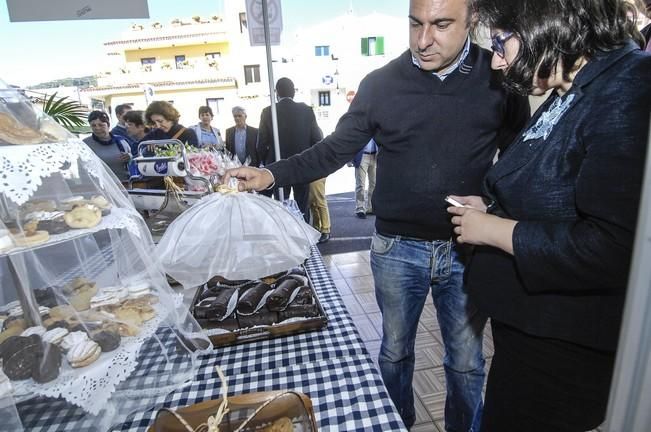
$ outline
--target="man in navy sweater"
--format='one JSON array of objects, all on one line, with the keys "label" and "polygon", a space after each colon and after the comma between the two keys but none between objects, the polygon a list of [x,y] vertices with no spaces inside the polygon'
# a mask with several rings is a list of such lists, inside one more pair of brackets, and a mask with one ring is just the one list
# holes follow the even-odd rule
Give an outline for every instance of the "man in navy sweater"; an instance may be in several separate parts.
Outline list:
[{"label": "man in navy sweater", "polygon": [[376,296],[383,317],[383,335],[379,363],[384,382],[407,427],[412,426],[415,420],[412,381],[415,361],[414,344],[419,318],[428,294],[432,294],[445,347],[444,365],[447,387],[445,422],[447,431],[477,431],[482,409],[481,393],[484,380],[484,360],[482,354],[482,334],[486,319],[468,302],[463,284],[463,272],[468,252],[452,240],[453,233],[444,198],[447,194],[468,195],[480,193],[482,180],[498,148],[505,148],[523,127],[529,116],[529,106],[526,98],[508,95],[501,86],[501,77],[491,70],[491,53],[470,42],[470,31],[473,24],[473,0],[410,0],[410,50],[364,78],[347,113],[341,117],[334,133],[301,154],[276,162],[263,169],[243,168],[229,171],[226,175],[240,178],[240,190],[261,190],[271,186],[305,182],[324,177],[346,163],[373,138],[378,145],[376,183],[372,204],[376,217],[376,232],[371,243],[371,260]]}]

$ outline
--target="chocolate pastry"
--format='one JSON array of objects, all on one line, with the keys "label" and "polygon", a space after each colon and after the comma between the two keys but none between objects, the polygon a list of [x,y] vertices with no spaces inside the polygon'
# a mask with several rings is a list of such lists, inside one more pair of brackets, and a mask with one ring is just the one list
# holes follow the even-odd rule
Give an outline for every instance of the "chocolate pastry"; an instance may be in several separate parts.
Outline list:
[{"label": "chocolate pastry", "polygon": [[283,321],[290,318],[310,318],[319,316],[319,312],[316,304],[297,305],[292,304],[284,310],[279,313],[279,320]]},{"label": "chocolate pastry", "polygon": [[296,295],[294,299],[291,303],[291,305],[304,305],[313,304],[314,302],[312,294],[312,290],[307,286],[305,286],[300,288],[299,292]]},{"label": "chocolate pastry", "polygon": [[245,328],[264,325],[271,325],[275,323],[279,322],[279,316],[277,312],[270,312],[265,305],[257,312],[250,315],[238,315],[238,321],[240,325],[240,328]]},{"label": "chocolate pastry", "polygon": [[[207,288],[201,296],[202,300],[195,305],[194,310],[195,317],[211,319],[209,318],[219,319],[223,318],[228,311],[228,305],[233,295],[237,292],[237,288]],[[208,295],[205,298],[204,295]]]},{"label": "chocolate pastry", "polygon": [[270,285],[260,282],[248,289],[240,296],[238,304],[237,309],[238,314],[253,314],[266,292],[271,289]]},{"label": "chocolate pastry", "polygon": [[293,279],[287,279],[276,285],[276,287],[271,294],[267,297],[266,304],[270,311],[281,311],[288,305],[291,295],[296,289],[300,287],[300,283]]},{"label": "chocolate pastry", "polygon": [[232,287],[241,287],[250,283],[250,280],[229,280],[224,278],[220,276],[216,276],[207,281],[207,286],[210,287],[216,286],[218,285]]},{"label": "chocolate pastry", "polygon": [[98,324],[86,322],[81,322],[69,328],[70,333],[71,332],[83,332],[89,334],[93,331],[99,329],[101,326],[101,324]]},{"label": "chocolate pastry", "polygon": [[210,343],[208,340],[201,338],[192,338],[187,336],[183,333],[177,330],[172,330],[177,337],[177,351],[180,353],[185,353],[186,349],[194,352],[199,349],[200,350],[204,350],[210,347]]},{"label": "chocolate pastry", "polygon": [[27,339],[32,339],[32,343],[22,347],[6,358],[3,365],[3,369],[8,378],[15,381],[24,380],[30,378],[34,367],[42,355],[43,347],[42,342],[34,342],[31,336]]},{"label": "chocolate pastry", "polygon": [[298,282],[300,287],[301,286],[308,285],[308,279],[304,276],[297,275],[293,274],[288,274],[278,279],[275,285],[277,286],[287,280],[294,280]]},{"label": "chocolate pastry", "polygon": [[56,328],[62,328],[69,329],[70,327],[69,323],[67,321],[63,320],[57,320],[59,321],[54,321],[51,323],[47,323],[50,324],[45,327],[48,331],[53,329]]},{"label": "chocolate pastry", "polygon": [[298,267],[294,267],[287,271],[287,275],[295,275],[306,276],[306,273],[305,268],[301,266],[296,266]]},{"label": "chocolate pastry", "polygon": [[31,374],[32,379],[38,383],[46,383],[52,381],[58,377],[61,364],[62,353],[58,346],[44,342],[43,345],[42,350],[36,354],[36,361],[32,369]]},{"label": "chocolate pastry", "polygon": [[118,348],[120,344],[121,338],[119,334],[115,332],[103,330],[92,335],[90,338],[98,344],[103,352],[109,352],[114,350]]},{"label": "chocolate pastry", "polygon": [[26,346],[30,345],[35,343],[35,340],[29,337],[17,336],[11,336],[0,344],[0,359],[5,361],[13,354]]},{"label": "chocolate pastry", "polygon": [[[45,288],[39,289],[34,290],[34,294],[36,301],[40,306],[44,306],[50,308],[57,306],[56,295],[54,291],[54,287],[49,287]],[[48,317],[43,317],[44,321]]]}]

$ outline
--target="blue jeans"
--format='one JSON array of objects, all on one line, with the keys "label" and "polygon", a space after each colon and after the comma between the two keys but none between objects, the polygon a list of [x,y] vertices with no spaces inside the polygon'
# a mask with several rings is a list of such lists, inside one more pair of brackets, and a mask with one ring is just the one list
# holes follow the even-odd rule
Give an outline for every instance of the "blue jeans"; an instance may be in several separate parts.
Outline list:
[{"label": "blue jeans", "polygon": [[415,422],[415,414],[412,382],[415,362],[414,347],[419,319],[427,297],[431,291],[445,348],[444,368],[446,377],[447,393],[445,409],[445,431],[456,432],[478,431],[481,419],[482,403],[482,389],[485,377],[482,349],[483,330],[486,320],[468,301],[463,285],[464,257],[460,252],[459,246],[449,241],[428,241],[397,236],[393,237],[375,233],[371,246],[371,263],[375,284],[376,298],[383,316],[383,334],[379,360],[379,364],[384,383],[406,426],[410,427]]}]

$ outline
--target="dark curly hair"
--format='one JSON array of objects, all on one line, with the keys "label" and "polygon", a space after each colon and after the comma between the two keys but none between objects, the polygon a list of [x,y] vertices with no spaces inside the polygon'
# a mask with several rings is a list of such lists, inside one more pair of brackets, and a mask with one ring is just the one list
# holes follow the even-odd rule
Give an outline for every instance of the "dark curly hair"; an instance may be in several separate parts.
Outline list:
[{"label": "dark curly hair", "polygon": [[110,126],[110,122],[108,114],[102,111],[97,110],[89,112],[88,117],[87,116],[88,123],[98,119],[103,123],[105,123]]},{"label": "dark curly hair", "polygon": [[153,122],[151,116],[157,114],[163,116],[166,120],[171,121],[176,124],[179,120],[180,116],[179,112],[175,109],[173,105],[168,102],[164,101],[153,101],[147,108],[145,112],[145,118],[147,123],[151,125]]},{"label": "dark curly hair", "polygon": [[505,86],[510,90],[523,95],[529,94],[532,89],[534,74],[543,79],[549,78],[559,61],[563,69],[563,78],[569,81],[569,75],[577,60],[582,57],[592,59],[598,51],[610,51],[622,46],[632,39],[642,46],[643,38],[630,17],[636,14],[635,8],[626,0],[475,0],[480,21],[490,27],[513,32],[520,42],[520,51],[506,71]]}]

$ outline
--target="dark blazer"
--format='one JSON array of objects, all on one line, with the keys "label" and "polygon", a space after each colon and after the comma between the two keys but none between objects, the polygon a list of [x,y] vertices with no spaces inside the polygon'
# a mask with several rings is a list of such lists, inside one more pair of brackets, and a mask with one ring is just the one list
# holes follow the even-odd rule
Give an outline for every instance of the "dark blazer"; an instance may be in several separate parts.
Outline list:
[{"label": "dark blazer", "polygon": [[614,350],[617,344],[635,232],[643,176],[651,106],[651,57],[632,43],[609,53],[599,53],[578,73],[570,90],[563,98],[574,98],[546,138],[523,139],[558,96],[554,93],[540,108],[527,127],[490,170],[485,179],[484,194],[497,202],[495,213],[518,221],[513,233],[514,256],[489,247],[477,247],[467,270],[466,279],[471,299],[494,320],[513,326],[531,335],[558,339],[598,349]]},{"label": "dark blazer", "polygon": [[[322,139],[322,133],[318,125],[312,108],[303,103],[297,103],[289,98],[285,98],[276,103],[279,139],[281,158],[285,159],[296,154],[300,153]],[[266,165],[276,160],[274,146],[270,106],[262,110],[259,130],[258,153],[261,161]]]},{"label": "dark blazer", "polygon": [[[248,125],[246,127],[246,138],[245,142],[246,156],[251,158],[250,166],[258,167],[260,161],[257,150],[258,129]],[[231,127],[226,130],[226,137],[225,144],[226,148],[232,155],[236,155],[235,148],[235,127]]]}]

